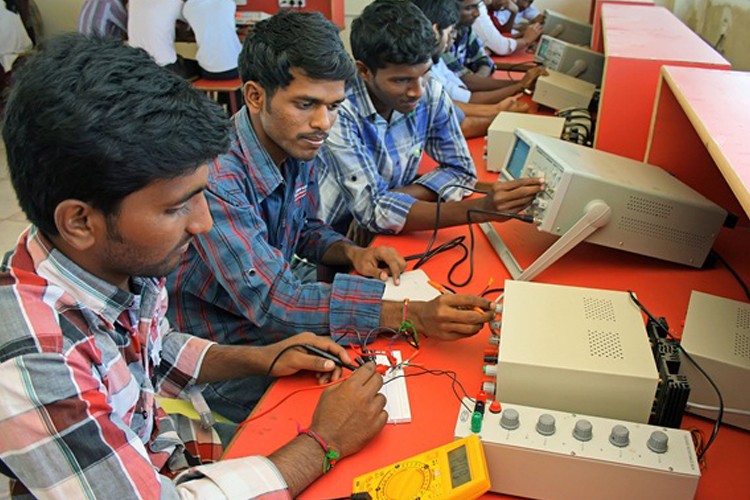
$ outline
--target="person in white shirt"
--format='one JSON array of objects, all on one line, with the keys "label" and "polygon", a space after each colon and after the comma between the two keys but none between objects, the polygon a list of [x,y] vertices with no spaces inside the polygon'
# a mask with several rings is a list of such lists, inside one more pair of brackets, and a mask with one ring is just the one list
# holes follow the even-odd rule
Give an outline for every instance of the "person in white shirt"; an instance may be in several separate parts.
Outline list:
[{"label": "person in white shirt", "polygon": [[544,15],[533,5],[533,0],[507,0],[504,4],[508,6],[497,10],[491,13],[500,25],[496,25],[502,33],[512,33],[514,37],[519,37],[528,25],[536,23],[542,23],[544,19]]},{"label": "person in white shirt", "polygon": [[183,77],[189,78],[197,74],[197,63],[184,59],[177,54],[175,46],[175,32],[177,20],[182,20],[182,11],[184,0],[130,0],[128,10],[128,44],[134,47],[142,48],[148,52],[159,66],[166,67]]},{"label": "person in white shirt", "polygon": [[236,32],[235,20],[236,4],[234,0],[187,0],[182,11],[183,16],[195,34],[198,50],[196,56],[202,78],[221,80],[238,78],[238,57],[242,47]]},{"label": "person in white shirt", "polygon": [[[528,112],[528,105],[517,101],[519,94],[504,98],[498,102],[482,104],[470,102],[474,93],[468,89],[464,83],[446,64],[441,56],[454,41],[455,29],[459,19],[458,6],[455,0],[412,0],[422,11],[432,24],[438,42],[433,59],[433,65],[431,69],[431,77],[440,82],[452,100],[460,123],[462,133],[466,138],[479,137],[486,135],[489,126],[499,112],[503,111]],[[476,94],[483,93],[479,90]]]},{"label": "person in white shirt", "polygon": [[17,58],[32,48],[33,44],[22,22],[20,15],[8,9],[4,1],[0,1],[0,66],[5,74],[10,72]]},{"label": "person in white shirt", "polygon": [[473,25],[473,29],[476,34],[484,43],[487,48],[497,55],[504,56],[523,51],[531,45],[541,36],[542,26],[537,22],[530,24],[524,31],[523,35],[519,38],[505,37],[501,31],[503,25],[494,15],[499,12],[518,10],[518,6],[511,0],[486,0],[478,5],[479,15]]}]

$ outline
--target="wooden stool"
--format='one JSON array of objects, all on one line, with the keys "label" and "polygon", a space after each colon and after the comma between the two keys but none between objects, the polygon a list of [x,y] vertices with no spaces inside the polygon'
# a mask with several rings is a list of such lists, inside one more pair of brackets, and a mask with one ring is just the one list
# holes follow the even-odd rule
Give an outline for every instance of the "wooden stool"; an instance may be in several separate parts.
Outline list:
[{"label": "wooden stool", "polygon": [[242,82],[240,78],[225,80],[213,80],[204,78],[201,78],[191,83],[196,89],[207,93],[210,98],[217,100],[219,92],[224,92],[228,94],[230,106],[230,114],[235,114],[239,108],[236,94],[242,87]]}]

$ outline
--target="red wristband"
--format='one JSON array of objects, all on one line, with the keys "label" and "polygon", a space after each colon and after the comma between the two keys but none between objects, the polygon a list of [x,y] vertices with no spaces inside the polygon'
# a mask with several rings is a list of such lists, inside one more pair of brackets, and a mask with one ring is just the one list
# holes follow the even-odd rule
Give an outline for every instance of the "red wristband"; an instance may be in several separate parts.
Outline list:
[{"label": "red wristband", "polygon": [[325,475],[337,462],[340,457],[340,453],[335,450],[325,442],[321,436],[314,431],[308,428],[307,429],[303,429],[298,426],[298,435],[307,435],[317,442],[323,450],[325,454],[322,470]]}]

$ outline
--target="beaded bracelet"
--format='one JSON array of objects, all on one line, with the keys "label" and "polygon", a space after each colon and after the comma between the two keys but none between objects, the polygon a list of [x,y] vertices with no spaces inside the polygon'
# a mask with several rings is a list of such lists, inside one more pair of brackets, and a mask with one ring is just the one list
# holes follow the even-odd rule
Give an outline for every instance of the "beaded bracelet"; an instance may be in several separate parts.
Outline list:
[{"label": "beaded bracelet", "polygon": [[307,435],[316,441],[321,447],[325,453],[322,469],[323,474],[327,473],[337,462],[340,457],[340,453],[335,450],[324,441],[321,436],[311,429],[302,429],[298,427],[298,435]]}]

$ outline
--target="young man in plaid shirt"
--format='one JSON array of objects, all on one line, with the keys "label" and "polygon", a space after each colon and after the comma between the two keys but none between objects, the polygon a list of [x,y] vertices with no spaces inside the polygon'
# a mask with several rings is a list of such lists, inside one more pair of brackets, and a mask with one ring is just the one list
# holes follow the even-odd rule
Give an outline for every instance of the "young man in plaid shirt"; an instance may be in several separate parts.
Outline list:
[{"label": "young man in plaid shirt", "polygon": [[311,344],[349,363],[347,353],[333,342],[308,333],[262,347],[229,347],[174,331],[165,317],[167,306],[163,277],[175,267],[195,236],[211,229],[212,221],[205,199],[209,160],[227,149],[228,129],[222,110],[182,79],[157,66],[143,50],[123,46],[120,42],[70,35],[48,41],[43,50],[29,58],[9,98],[3,131],[11,177],[21,207],[32,224],[5,258],[0,273],[0,440],[0,495],[67,498],[291,498],[320,476],[332,450],[344,457],[361,449],[385,424],[384,397],[377,394],[383,380],[369,363],[323,394],[309,429],[267,458],[256,456],[205,465],[198,452],[219,456],[217,435],[178,416],[168,416],[155,400],[155,393],[174,398],[198,392],[205,383],[257,374],[288,375],[304,369],[319,372],[321,382],[341,377],[333,362],[290,347],[302,343]]},{"label": "young man in plaid shirt", "polygon": [[[468,211],[474,209],[514,212],[522,211],[542,189],[542,179],[534,178],[495,183],[487,195],[464,200],[462,186],[473,187],[477,179],[476,170],[460,128],[452,101],[440,83],[430,76],[433,55],[437,41],[432,25],[415,3],[398,0],[376,0],[351,25],[351,45],[359,75],[348,84],[346,96],[325,148],[325,169],[320,172],[321,198],[320,216],[340,232],[396,233],[432,229],[435,225],[438,195],[442,198],[439,226],[444,227],[466,224]],[[435,160],[438,166],[420,177],[418,171],[423,152]],[[505,220],[502,216],[488,215],[488,220]]]},{"label": "young man in plaid shirt", "polygon": [[529,70],[520,80],[503,80],[490,77],[496,67],[485,49],[484,42],[478,37],[474,25],[480,16],[483,0],[458,0],[460,17],[457,29],[456,39],[452,47],[442,55],[443,59],[450,70],[463,81],[468,89],[474,93],[470,102],[475,103],[487,103],[498,102],[503,99],[516,94],[532,87],[540,75],[546,74],[546,70],[542,67],[536,67]]}]

